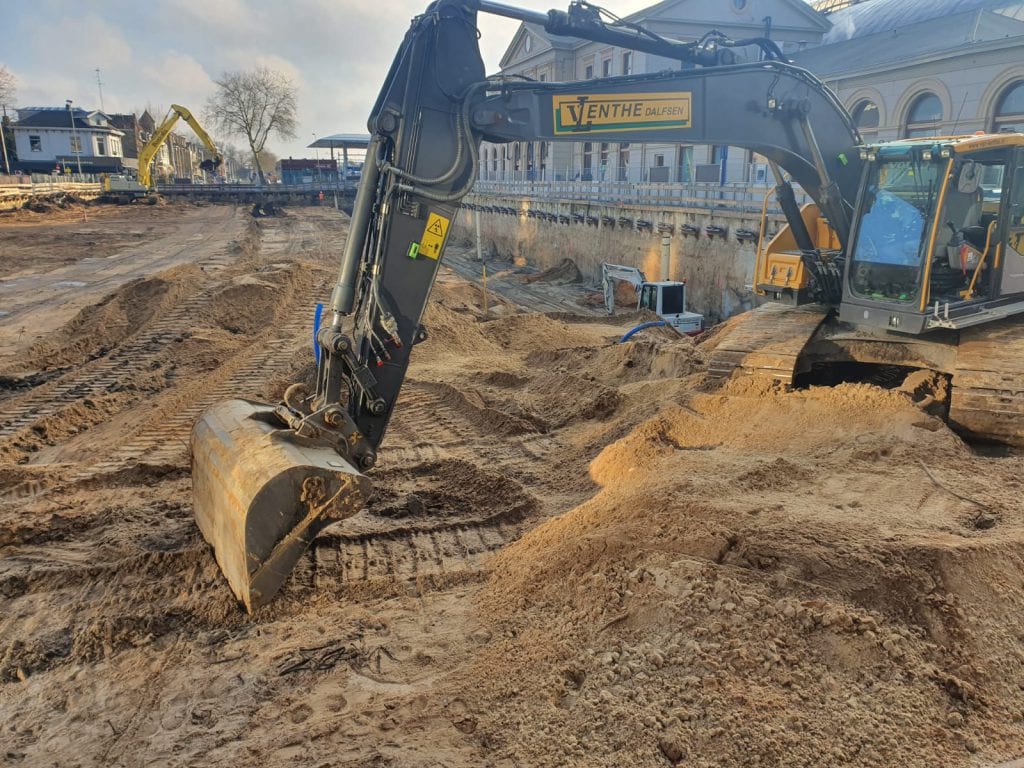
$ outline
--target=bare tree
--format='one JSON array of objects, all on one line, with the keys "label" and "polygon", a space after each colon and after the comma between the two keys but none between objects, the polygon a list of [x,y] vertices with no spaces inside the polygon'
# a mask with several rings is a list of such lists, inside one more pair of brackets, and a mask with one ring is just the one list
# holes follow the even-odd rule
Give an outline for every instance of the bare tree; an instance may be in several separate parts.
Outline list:
[{"label": "bare tree", "polygon": [[262,172],[274,171],[279,160],[278,156],[274,152],[264,149],[259,152],[259,158],[260,168]]},{"label": "bare tree", "polygon": [[[6,115],[6,107],[13,104],[16,90],[16,82],[12,73],[4,66],[0,64],[0,108],[2,108],[0,119],[0,152],[4,173],[10,173],[10,160],[8,148],[9,119]],[[11,147],[13,151],[13,141]]]},{"label": "bare tree", "polygon": [[245,137],[251,151],[254,165],[259,175],[261,184],[266,182],[259,156],[271,134],[283,139],[294,137],[296,128],[297,88],[287,77],[276,71],[263,67],[252,70],[225,72],[216,82],[217,90],[207,101],[204,117],[207,123],[215,129],[225,134]]},{"label": "bare tree", "polygon": [[4,65],[0,65],[0,106],[9,106],[13,104],[16,91],[16,81],[13,75]]}]

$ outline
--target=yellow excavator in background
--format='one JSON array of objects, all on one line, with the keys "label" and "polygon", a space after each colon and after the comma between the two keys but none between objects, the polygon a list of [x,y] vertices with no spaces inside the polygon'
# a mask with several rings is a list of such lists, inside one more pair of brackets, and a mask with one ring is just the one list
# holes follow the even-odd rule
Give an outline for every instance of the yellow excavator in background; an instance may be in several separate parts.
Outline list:
[{"label": "yellow excavator in background", "polygon": [[223,164],[223,159],[211,138],[188,109],[180,105],[172,104],[165,118],[139,153],[139,183],[148,190],[152,187],[151,165],[161,147],[165,142],[179,119],[183,119],[189,124],[208,152],[212,155],[212,159],[202,161],[200,168],[205,171],[213,173]]},{"label": "yellow excavator in background", "polygon": [[[124,203],[148,196],[155,188],[152,177],[151,166],[157,154],[166,141],[179,119],[184,119],[191,127],[212,157],[201,162],[200,169],[210,173],[216,173],[223,164],[223,158],[212,139],[188,109],[180,105],[172,104],[167,115],[140,151],[138,163],[138,182],[122,176],[104,175],[102,185],[103,191],[108,198]],[[155,201],[156,197],[151,197],[151,201]]]}]

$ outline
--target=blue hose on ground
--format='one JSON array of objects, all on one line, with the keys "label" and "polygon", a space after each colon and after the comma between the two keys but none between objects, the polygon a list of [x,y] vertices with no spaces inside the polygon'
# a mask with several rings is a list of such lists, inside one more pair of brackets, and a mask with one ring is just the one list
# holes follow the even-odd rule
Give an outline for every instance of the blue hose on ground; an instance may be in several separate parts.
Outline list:
[{"label": "blue hose on ground", "polygon": [[324,306],[322,303],[318,303],[315,308],[313,334],[313,342],[314,360],[317,367],[319,366],[320,350],[320,346],[318,342],[318,333],[320,329]]},{"label": "blue hose on ground", "polygon": [[624,343],[637,333],[648,328],[665,326],[668,324],[663,320],[646,322],[635,327],[628,332],[620,339],[619,343]]}]

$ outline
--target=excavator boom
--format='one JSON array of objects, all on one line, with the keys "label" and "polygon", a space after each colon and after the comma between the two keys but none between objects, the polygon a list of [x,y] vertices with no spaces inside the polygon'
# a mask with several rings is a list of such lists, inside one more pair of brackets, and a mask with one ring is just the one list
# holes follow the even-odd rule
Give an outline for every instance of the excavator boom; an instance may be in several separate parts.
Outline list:
[{"label": "excavator boom", "polygon": [[223,159],[212,139],[188,109],[173,103],[167,115],[140,151],[139,156],[139,183],[149,189],[152,185],[152,163],[160,149],[166,141],[179,119],[184,119],[213,158],[202,162],[201,169],[214,173],[223,163]]}]

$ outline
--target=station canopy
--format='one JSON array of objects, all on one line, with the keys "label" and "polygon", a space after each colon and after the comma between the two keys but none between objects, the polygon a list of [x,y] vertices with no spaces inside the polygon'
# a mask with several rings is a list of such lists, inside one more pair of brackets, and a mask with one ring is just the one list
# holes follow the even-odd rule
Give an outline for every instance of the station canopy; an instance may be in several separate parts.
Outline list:
[{"label": "station canopy", "polygon": [[370,134],[354,134],[340,133],[334,135],[319,137],[312,143],[307,148],[326,149],[366,149],[370,140]]}]

